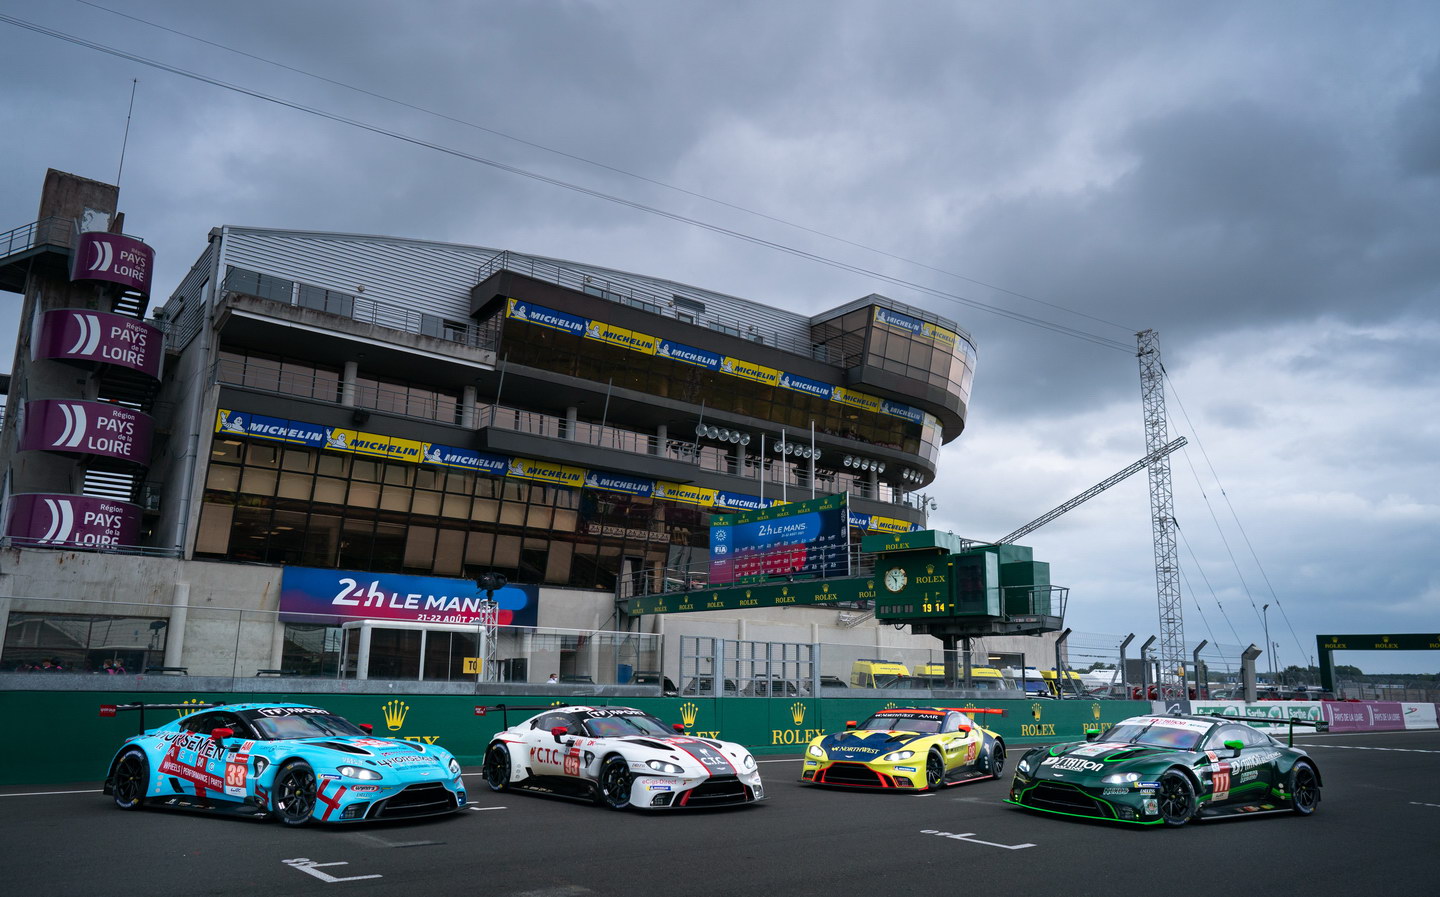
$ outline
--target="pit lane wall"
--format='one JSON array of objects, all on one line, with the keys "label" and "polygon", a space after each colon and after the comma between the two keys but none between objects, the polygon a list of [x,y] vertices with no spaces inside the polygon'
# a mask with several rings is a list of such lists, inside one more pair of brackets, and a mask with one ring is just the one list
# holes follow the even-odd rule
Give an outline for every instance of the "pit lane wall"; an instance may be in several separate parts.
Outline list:
[{"label": "pit lane wall", "polygon": [[[92,782],[103,780],[108,763],[124,738],[139,731],[140,719],[134,711],[101,718],[100,705],[135,702],[170,703],[294,702],[322,706],[355,722],[372,724],[376,735],[442,744],[468,766],[480,764],[487,741],[503,726],[500,712],[476,716],[475,705],[543,706],[569,704],[617,704],[645,709],[670,722],[683,722],[691,734],[741,742],[758,754],[797,753],[811,739],[899,703],[882,698],[613,697],[538,695],[418,694],[398,690],[318,694],[280,690],[236,692],[198,688],[182,690],[0,690],[0,715],[6,730],[0,745],[0,786]],[[1012,746],[1083,738],[1087,726],[1106,728],[1127,717],[1152,712],[1149,701],[1022,700],[938,701],[905,700],[904,704],[995,708],[1006,712],[979,718]],[[1436,705],[1376,704],[1377,710],[1365,719],[1366,727],[1436,728]],[[152,728],[181,716],[187,711],[153,710],[146,713],[145,725]],[[1352,715],[1365,705],[1346,702],[1336,714],[1342,725],[1361,725]],[[1233,702],[1197,703],[1197,708],[1234,709]],[[533,711],[510,712],[512,724],[532,715]]]}]

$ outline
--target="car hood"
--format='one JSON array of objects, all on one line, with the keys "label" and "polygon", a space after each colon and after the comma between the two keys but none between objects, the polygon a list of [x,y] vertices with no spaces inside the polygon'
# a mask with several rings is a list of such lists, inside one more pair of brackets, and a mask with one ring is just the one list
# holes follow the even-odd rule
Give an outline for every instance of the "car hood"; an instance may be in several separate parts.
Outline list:
[{"label": "car hood", "polygon": [[920,733],[895,730],[849,730],[824,736],[819,741],[820,746],[833,759],[873,760],[928,736]]},{"label": "car hood", "polygon": [[438,764],[448,757],[448,753],[437,747],[406,740],[348,736],[344,737],[325,737],[289,740],[290,744],[308,751],[321,750],[333,755],[335,762],[342,763],[346,757],[358,760],[373,760],[383,765],[398,767]]},{"label": "car hood", "polygon": [[1039,754],[1034,766],[1034,775],[1069,779],[1108,774],[1129,769],[1133,766],[1146,767],[1152,762],[1167,764],[1178,759],[1183,761],[1189,758],[1189,753],[1166,748],[1135,744],[1096,742],[1077,742],[1052,746]]}]

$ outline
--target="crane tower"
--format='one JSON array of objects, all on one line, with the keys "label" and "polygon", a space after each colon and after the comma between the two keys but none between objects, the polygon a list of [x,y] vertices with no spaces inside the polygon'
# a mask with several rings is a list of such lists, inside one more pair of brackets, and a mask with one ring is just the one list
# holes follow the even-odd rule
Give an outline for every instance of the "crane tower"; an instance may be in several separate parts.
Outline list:
[{"label": "crane tower", "polygon": [[[1156,458],[1148,467],[1160,634],[1158,686],[1162,700],[1185,699],[1186,687],[1183,624],[1170,467],[1168,454]],[[1161,361],[1157,335],[1152,329],[1137,333],[1147,456],[1166,446],[1168,431],[1164,392],[1164,370]]]}]

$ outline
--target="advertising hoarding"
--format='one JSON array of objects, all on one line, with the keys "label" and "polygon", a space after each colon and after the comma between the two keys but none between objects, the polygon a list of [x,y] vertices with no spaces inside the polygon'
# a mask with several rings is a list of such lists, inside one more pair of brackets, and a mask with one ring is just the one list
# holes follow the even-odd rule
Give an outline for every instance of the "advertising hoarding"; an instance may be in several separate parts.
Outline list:
[{"label": "advertising hoarding", "polygon": [[845,576],[849,574],[848,495],[841,493],[819,498],[711,518],[709,581],[713,584],[735,582],[749,577],[786,576]]},{"label": "advertising hoarding", "polygon": [[[473,580],[439,577],[285,566],[282,575],[279,614],[281,621],[336,624],[349,620],[389,620],[426,623],[474,624],[480,619],[480,601],[488,597]],[[538,591],[536,586],[511,584],[494,591],[493,598],[499,605],[498,621],[500,625],[537,626]]]}]

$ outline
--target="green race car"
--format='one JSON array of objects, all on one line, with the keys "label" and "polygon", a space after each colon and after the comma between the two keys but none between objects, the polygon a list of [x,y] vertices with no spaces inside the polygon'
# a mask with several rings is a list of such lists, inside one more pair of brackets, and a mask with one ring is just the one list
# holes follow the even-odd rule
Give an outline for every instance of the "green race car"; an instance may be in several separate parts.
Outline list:
[{"label": "green race car", "polygon": [[1285,812],[1309,815],[1319,806],[1321,779],[1317,765],[1305,752],[1233,718],[1183,715],[1130,717],[1103,733],[1089,733],[1087,741],[1032,748],[1018,762],[1007,802],[1028,809],[1086,818],[1142,824],[1180,826],[1191,820]]}]

